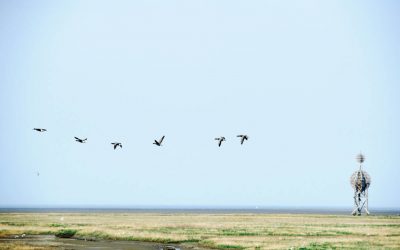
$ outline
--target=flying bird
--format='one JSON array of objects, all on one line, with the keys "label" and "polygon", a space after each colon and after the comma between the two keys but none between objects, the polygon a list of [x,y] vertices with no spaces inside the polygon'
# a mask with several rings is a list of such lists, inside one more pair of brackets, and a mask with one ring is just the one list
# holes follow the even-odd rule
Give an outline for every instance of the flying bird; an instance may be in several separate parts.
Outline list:
[{"label": "flying bird", "polygon": [[241,137],[241,145],[242,145],[244,141],[249,139],[250,138],[246,135],[237,135],[237,137]]},{"label": "flying bird", "polygon": [[38,176],[41,174],[37,171],[36,174]]},{"label": "flying bird", "polygon": [[164,134],[159,141],[155,140],[154,140],[153,144],[158,145],[156,146],[161,146],[162,143],[165,137]]},{"label": "flying bird", "polygon": [[82,143],[86,143],[87,139],[88,138],[83,139],[77,138],[79,137],[74,137],[77,142]]},{"label": "flying bird", "polygon": [[32,129],[39,132],[43,132],[48,131],[46,129],[42,128],[34,128]]},{"label": "flying bird", "polygon": [[122,144],[118,142],[114,142],[110,144],[112,144],[113,145],[114,149],[114,150],[119,146],[121,148],[122,148]]},{"label": "flying bird", "polygon": [[219,141],[218,146],[220,147],[223,141],[226,141],[225,137],[221,136],[220,138],[216,138],[214,139]]}]

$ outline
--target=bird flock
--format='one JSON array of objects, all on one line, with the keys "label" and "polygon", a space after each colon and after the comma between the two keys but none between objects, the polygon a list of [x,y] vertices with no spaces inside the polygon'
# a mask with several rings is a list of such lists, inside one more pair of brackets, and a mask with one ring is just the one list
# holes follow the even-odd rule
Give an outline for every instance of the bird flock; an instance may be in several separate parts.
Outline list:
[{"label": "bird flock", "polygon": [[[236,136],[240,138],[240,144],[243,145],[244,141],[249,139],[249,136],[244,134],[241,134]],[[165,138],[165,135],[164,135],[158,140],[154,140],[153,144],[157,146],[162,146],[162,144]],[[218,147],[221,147],[222,143],[222,142],[226,141],[226,138],[222,136],[214,139],[218,141]],[[120,142],[112,142],[111,145],[113,145],[114,150],[118,148],[119,146],[122,150],[122,143]],[[74,137],[76,142],[82,143],[86,143],[87,142],[87,138],[83,139],[76,137]],[[43,132],[47,132],[47,129],[41,128],[33,128],[33,130],[34,130],[41,133]]]}]

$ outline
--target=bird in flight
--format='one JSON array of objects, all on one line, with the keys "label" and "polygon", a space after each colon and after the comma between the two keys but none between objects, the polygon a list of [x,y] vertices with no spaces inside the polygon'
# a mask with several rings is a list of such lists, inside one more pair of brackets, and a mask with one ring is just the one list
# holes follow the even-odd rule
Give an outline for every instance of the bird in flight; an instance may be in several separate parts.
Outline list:
[{"label": "bird in flight", "polygon": [[41,174],[37,171],[36,174],[38,176]]},{"label": "bird in flight", "polygon": [[153,144],[158,145],[156,146],[161,146],[162,143],[165,137],[164,134],[159,141],[155,140],[154,140]]},{"label": "bird in flight", "polygon": [[86,143],[87,139],[88,138],[83,139],[77,138],[79,137],[74,137],[77,142],[82,143]]},{"label": "bird in flight", "polygon": [[44,132],[48,130],[41,128],[33,128],[33,130],[40,132]]},{"label": "bird in flight", "polygon": [[122,144],[118,142],[114,142],[110,144],[112,144],[113,145],[114,149],[114,150],[119,146],[121,148],[122,148]]},{"label": "bird in flight", "polygon": [[249,139],[250,138],[246,135],[237,135],[237,137],[241,137],[241,145],[242,145],[244,141]]},{"label": "bird in flight", "polygon": [[220,147],[223,141],[226,141],[225,137],[221,136],[220,138],[216,138],[214,139],[219,141],[218,146]]}]

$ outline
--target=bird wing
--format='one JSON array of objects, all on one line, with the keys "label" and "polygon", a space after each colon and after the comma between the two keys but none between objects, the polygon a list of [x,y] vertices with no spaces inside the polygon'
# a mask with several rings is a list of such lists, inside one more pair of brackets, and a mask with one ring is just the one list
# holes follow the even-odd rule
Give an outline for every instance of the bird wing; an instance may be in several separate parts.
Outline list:
[{"label": "bird wing", "polygon": [[81,140],[79,138],[75,137],[73,137],[77,140]]},{"label": "bird wing", "polygon": [[220,138],[215,138],[215,140],[220,140]]},{"label": "bird wing", "polygon": [[220,140],[219,143],[219,148],[221,146],[222,142],[222,140]]},{"label": "bird wing", "polygon": [[114,151],[118,145],[119,144],[114,144]]},{"label": "bird wing", "polygon": [[243,135],[237,135],[237,137],[243,137]]},{"label": "bird wing", "polygon": [[122,149],[122,144],[120,144],[119,145]]},{"label": "bird wing", "polygon": [[242,145],[245,139],[244,135],[241,139],[241,143]]},{"label": "bird wing", "polygon": [[161,144],[165,137],[164,135],[163,135],[160,140],[159,143]]}]

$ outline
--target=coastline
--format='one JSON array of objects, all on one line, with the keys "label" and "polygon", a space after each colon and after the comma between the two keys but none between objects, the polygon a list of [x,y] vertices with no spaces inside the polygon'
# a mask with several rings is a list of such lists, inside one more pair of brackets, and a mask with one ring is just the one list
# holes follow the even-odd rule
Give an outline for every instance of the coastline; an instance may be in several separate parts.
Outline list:
[{"label": "coastline", "polygon": [[[327,207],[317,208],[312,207],[310,208],[305,207],[303,208],[276,207],[260,208],[246,208],[248,207],[240,208],[241,207],[233,208],[214,208],[210,207],[198,208],[162,208],[164,207],[156,208],[134,208],[92,207],[85,208],[77,207],[0,207],[0,213],[80,213],[152,213],[179,214],[183,213],[206,214],[311,214],[334,215],[350,215],[353,210],[353,207],[343,208],[325,208]],[[371,208],[370,210],[372,215],[400,215],[400,208]]]}]

